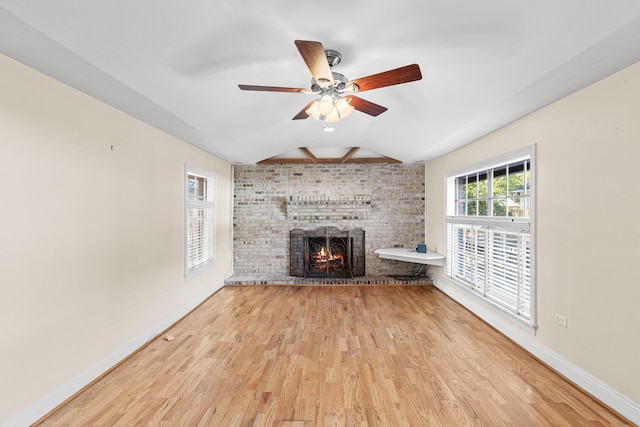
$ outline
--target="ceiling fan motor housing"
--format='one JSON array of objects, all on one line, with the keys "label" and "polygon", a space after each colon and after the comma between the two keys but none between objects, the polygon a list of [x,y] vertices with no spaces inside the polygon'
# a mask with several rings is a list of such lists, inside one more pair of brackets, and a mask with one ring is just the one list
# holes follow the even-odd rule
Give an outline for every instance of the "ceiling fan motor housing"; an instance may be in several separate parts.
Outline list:
[{"label": "ceiling fan motor housing", "polygon": [[329,66],[332,67],[339,64],[341,61],[341,55],[339,51],[328,49],[324,50]]},{"label": "ceiling fan motor housing", "polygon": [[326,84],[322,84],[318,82],[314,79],[311,80],[311,91],[314,93],[320,93],[324,91],[327,92],[342,92],[345,90],[348,80],[342,73],[332,72],[334,82],[333,86],[326,87],[328,86]]}]

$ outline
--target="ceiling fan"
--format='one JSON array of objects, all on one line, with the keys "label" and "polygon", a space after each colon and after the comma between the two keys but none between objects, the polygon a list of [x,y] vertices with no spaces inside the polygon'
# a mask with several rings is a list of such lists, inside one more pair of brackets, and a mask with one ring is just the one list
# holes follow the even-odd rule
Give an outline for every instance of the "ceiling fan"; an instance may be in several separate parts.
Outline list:
[{"label": "ceiling fan", "polygon": [[[312,75],[312,81],[309,89],[270,86],[238,85],[241,90],[287,92],[318,95],[317,99],[308,103],[298,114],[294,116],[293,120],[305,119],[309,117],[328,123],[336,122],[346,117],[355,110],[374,116],[384,113],[387,108],[353,95],[354,93],[420,80],[422,76],[418,64],[413,64],[349,81],[344,75],[332,71],[332,67],[341,62],[341,54],[334,50],[325,50],[321,42],[313,41],[296,40],[295,44]],[[325,125],[325,130],[333,130],[333,128]]]}]

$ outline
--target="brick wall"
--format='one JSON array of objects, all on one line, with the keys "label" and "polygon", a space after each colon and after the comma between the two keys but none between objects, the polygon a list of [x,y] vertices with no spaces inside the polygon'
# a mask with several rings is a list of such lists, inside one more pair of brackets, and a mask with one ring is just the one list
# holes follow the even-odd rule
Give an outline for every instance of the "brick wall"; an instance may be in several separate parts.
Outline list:
[{"label": "brick wall", "polygon": [[236,166],[234,176],[234,274],[289,275],[289,231],[295,228],[312,229],[322,226],[335,226],[342,229],[361,228],[365,230],[366,252],[366,275],[411,274],[418,267],[414,264],[379,259],[374,252],[379,247],[412,247],[424,241],[424,166],[419,164],[289,164],[274,165]]}]

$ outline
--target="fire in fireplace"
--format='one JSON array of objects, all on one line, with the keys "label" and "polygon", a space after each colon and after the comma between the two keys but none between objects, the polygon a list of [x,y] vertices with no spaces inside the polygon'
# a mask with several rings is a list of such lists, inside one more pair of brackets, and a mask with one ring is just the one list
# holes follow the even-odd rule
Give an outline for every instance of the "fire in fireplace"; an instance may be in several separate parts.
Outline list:
[{"label": "fire in fireplace", "polygon": [[340,271],[344,271],[348,269],[347,252],[350,248],[349,242],[344,238],[340,237],[332,237],[328,238],[322,237],[312,237],[308,239],[309,251],[309,265],[308,276],[313,277],[318,275],[323,276],[334,276]]},{"label": "fire in fireplace", "polygon": [[352,230],[340,230],[334,227],[321,227],[314,230],[307,230],[295,229],[290,232],[290,271],[292,276],[309,277],[351,277],[364,275],[364,231],[360,229]]}]

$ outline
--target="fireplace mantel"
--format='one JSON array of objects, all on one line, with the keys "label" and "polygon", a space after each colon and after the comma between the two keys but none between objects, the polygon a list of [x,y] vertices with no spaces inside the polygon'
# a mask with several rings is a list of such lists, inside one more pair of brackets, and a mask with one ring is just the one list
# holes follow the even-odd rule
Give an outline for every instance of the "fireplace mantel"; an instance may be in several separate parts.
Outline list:
[{"label": "fireplace mantel", "polygon": [[371,197],[367,195],[320,195],[318,196],[289,196],[286,201],[287,217],[290,220],[316,221],[335,220],[359,220],[368,219],[372,208],[371,201]]}]

